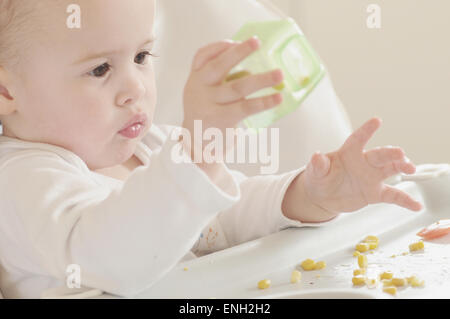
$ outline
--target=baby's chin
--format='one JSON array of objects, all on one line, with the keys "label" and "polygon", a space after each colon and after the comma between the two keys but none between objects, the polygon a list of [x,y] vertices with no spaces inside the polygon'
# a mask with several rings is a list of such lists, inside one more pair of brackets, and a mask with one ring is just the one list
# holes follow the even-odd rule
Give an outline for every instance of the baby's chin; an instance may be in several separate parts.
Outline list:
[{"label": "baby's chin", "polygon": [[137,145],[137,144],[141,142],[142,138],[136,138],[129,141],[128,141],[119,147],[119,150],[116,150],[116,153],[112,155],[112,158],[115,158],[115,162],[114,160],[115,165],[120,165],[124,164],[132,158],[136,151]]},{"label": "baby's chin", "polygon": [[[137,146],[142,140],[149,130],[149,124],[137,138],[125,138],[122,136],[117,136],[117,139],[115,138],[102,148],[101,154],[97,153],[96,155],[90,156],[91,160],[87,163],[89,168],[92,170],[97,170],[107,168],[111,168],[120,165],[125,165],[127,162],[132,160],[134,155],[136,151]],[[98,152],[99,150],[98,148],[90,151]]]},{"label": "baby's chin", "polygon": [[141,141],[136,139],[136,140],[127,141],[126,143],[118,143],[121,145],[115,145],[114,147],[108,148],[99,154],[91,156],[85,156],[84,160],[90,170],[99,170],[111,168],[121,165],[124,165],[133,158],[134,153],[135,155],[137,144]]}]

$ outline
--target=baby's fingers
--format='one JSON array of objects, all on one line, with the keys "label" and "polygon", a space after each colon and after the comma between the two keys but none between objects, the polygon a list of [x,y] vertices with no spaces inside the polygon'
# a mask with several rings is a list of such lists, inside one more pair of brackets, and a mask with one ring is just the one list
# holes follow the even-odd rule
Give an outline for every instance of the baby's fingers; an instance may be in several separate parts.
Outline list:
[{"label": "baby's fingers", "polygon": [[407,160],[409,159],[405,159],[401,161],[395,161],[388,164],[382,168],[381,167],[382,173],[381,179],[383,180],[399,173],[410,174],[411,174],[415,173],[416,169],[415,165]]},{"label": "baby's fingers", "polygon": [[342,148],[352,153],[358,153],[362,152],[365,146],[378,128],[380,127],[381,123],[381,119],[377,118],[373,118],[365,123],[348,137],[344,144]]},{"label": "baby's fingers", "polygon": [[253,37],[248,40],[241,43],[226,50],[215,58],[211,60],[199,71],[202,79],[205,84],[210,85],[215,85],[220,83],[224,80],[231,69],[240,62],[252,53],[259,48],[260,44],[259,39]]},{"label": "baby's fingers", "polygon": [[394,204],[414,211],[418,211],[422,209],[422,204],[414,200],[409,195],[402,191],[394,187],[388,185],[384,185],[381,194],[381,202]]},{"label": "baby's fingers", "polygon": [[271,95],[262,97],[248,99],[244,99],[238,102],[232,104],[224,105],[223,107],[229,108],[231,112],[234,112],[234,116],[240,120],[241,120],[251,115],[267,110],[276,106],[282,102],[282,95],[279,93]]},{"label": "baby's fingers", "polygon": [[213,98],[216,103],[223,104],[235,102],[259,90],[267,87],[271,87],[278,84],[283,81],[283,75],[281,70],[274,70],[269,72],[247,76],[239,79],[224,83],[224,84],[213,88]]},{"label": "baby's fingers", "polygon": [[379,147],[365,152],[365,156],[368,163],[372,166],[378,168],[383,167],[393,162],[398,161],[404,159],[405,153],[401,148],[388,146],[381,148]]},{"label": "baby's fingers", "polygon": [[196,71],[203,67],[206,63],[215,58],[222,53],[227,50],[239,44],[230,40],[221,41],[209,44],[199,49],[196,54],[193,60],[192,69],[194,71]]}]

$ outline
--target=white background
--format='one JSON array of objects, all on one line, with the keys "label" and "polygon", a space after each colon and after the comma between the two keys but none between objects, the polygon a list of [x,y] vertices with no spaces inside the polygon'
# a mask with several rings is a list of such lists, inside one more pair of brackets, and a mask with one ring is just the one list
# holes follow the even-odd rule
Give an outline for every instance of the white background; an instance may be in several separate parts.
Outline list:
[{"label": "white background", "polygon": [[[357,127],[373,115],[383,118],[383,125],[369,144],[368,148],[384,145],[397,145],[403,147],[410,159],[416,164],[450,162],[449,122],[450,116],[450,0],[271,0],[274,4],[293,17],[298,23],[309,40],[328,68],[337,93],[349,113],[353,127]],[[368,4],[379,4],[381,11],[381,29],[369,29],[366,25]]]}]

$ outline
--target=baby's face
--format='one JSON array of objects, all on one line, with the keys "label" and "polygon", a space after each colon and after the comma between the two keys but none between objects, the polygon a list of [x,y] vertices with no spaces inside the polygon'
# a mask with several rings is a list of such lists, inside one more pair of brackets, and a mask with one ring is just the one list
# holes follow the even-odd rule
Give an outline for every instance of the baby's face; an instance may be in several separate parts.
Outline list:
[{"label": "baby's face", "polygon": [[[43,32],[37,32],[38,36],[32,40],[30,48],[22,53],[20,68],[22,72],[18,73],[15,84],[14,97],[17,107],[16,111],[5,120],[6,129],[4,134],[25,140],[48,143],[60,146],[72,151],[83,159],[91,170],[118,165],[129,159],[135,151],[135,147],[151,126],[156,100],[156,93],[153,70],[150,53],[152,49],[154,10],[154,0],[76,0],[81,9],[81,28],[68,28],[66,22],[71,13],[66,12],[67,7],[74,2],[70,0],[59,0],[40,13],[44,15],[45,24]],[[119,133],[137,112],[147,114],[147,121],[140,135],[135,138],[127,137]]]}]

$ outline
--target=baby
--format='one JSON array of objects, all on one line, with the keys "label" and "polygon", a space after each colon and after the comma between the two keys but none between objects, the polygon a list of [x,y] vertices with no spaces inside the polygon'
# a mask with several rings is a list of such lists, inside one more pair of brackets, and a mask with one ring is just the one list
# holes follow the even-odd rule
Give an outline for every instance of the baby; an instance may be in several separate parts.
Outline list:
[{"label": "baby", "polygon": [[[152,121],[156,103],[156,93],[152,60],[155,4],[153,0],[77,0],[81,15],[79,27],[68,27],[69,7],[74,0],[0,0],[0,119],[3,125],[3,134],[0,139],[0,289],[8,298],[38,298],[49,289],[66,285],[67,267],[79,265],[81,285],[121,296],[133,296],[150,287],[181,260],[209,253],[269,234],[291,226],[321,225],[342,213],[358,210],[369,204],[382,202],[395,204],[416,211],[423,207],[407,194],[383,183],[386,178],[399,173],[414,174],[415,168],[400,148],[386,147],[365,151],[364,146],[382,123],[378,118],[371,119],[351,135],[339,150],[326,154],[316,153],[305,167],[284,174],[249,177],[227,168],[223,162],[193,161],[193,154],[201,145],[182,132],[194,132],[194,120],[201,120],[203,128],[231,129],[249,115],[274,107],[281,102],[281,94],[250,99],[244,98],[257,90],[282,83],[283,75],[280,69],[227,82],[223,81],[232,68],[259,47],[259,39],[252,38],[244,42],[222,41],[205,46],[197,52],[185,87],[183,131],[171,126],[156,125]],[[175,163],[171,152],[178,146],[186,160]]]}]

